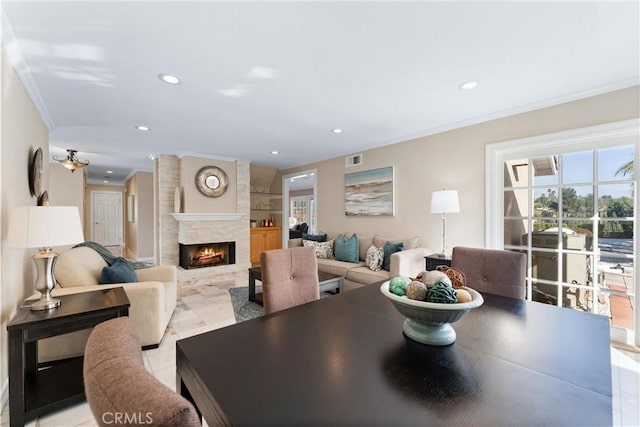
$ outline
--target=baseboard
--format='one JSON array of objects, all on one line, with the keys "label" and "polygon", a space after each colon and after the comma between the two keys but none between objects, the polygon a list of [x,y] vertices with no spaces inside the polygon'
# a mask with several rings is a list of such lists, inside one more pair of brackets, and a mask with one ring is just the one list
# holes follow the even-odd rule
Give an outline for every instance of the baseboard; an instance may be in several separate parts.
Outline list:
[{"label": "baseboard", "polygon": [[9,391],[8,386],[9,388],[9,384],[8,377],[3,383],[2,385],[0,397],[0,410],[4,408],[7,403],[9,396]]}]

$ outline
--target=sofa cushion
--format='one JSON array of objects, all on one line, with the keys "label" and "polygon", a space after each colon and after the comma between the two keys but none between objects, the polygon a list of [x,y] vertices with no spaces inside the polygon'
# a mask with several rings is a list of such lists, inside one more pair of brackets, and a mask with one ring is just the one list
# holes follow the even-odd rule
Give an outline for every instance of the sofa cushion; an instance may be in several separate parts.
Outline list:
[{"label": "sofa cushion", "polygon": [[309,246],[314,247],[317,258],[324,259],[333,259],[334,257],[333,249],[334,243],[333,239],[327,242],[318,242],[310,240],[303,240],[303,246]]},{"label": "sofa cushion", "polygon": [[369,247],[373,244],[373,235],[364,235],[359,233],[358,235],[359,245],[359,257],[360,261],[366,261],[367,251]]},{"label": "sofa cushion", "polygon": [[390,267],[390,259],[392,254],[398,252],[402,251],[404,249],[404,245],[402,242],[396,243],[398,242],[386,242],[383,247],[383,253],[384,251],[383,258],[382,269],[388,271],[389,271]]},{"label": "sofa cushion", "polygon": [[137,276],[130,262],[121,257],[117,257],[111,266],[103,267],[101,274],[100,284],[130,283],[137,282]]},{"label": "sofa cushion", "polygon": [[378,248],[371,244],[367,251],[366,259],[365,261],[368,268],[373,271],[378,271],[382,269],[382,267],[384,256],[384,252],[383,248]]},{"label": "sofa cushion", "polygon": [[334,244],[335,258],[336,260],[348,262],[355,263],[359,262],[359,248],[358,244],[359,242],[356,234],[354,232],[348,239],[342,234],[337,236]]},{"label": "sofa cushion", "polygon": [[354,268],[364,266],[364,262],[354,263],[346,262],[342,261],[338,261],[334,259],[322,259],[318,258],[317,261],[318,266],[318,270],[321,271],[346,277],[348,271]]},{"label": "sofa cushion", "polygon": [[370,284],[389,279],[389,272],[384,270],[374,271],[365,266],[353,268],[347,271],[346,279],[355,282],[366,284]]},{"label": "sofa cushion", "polygon": [[55,267],[55,276],[58,283],[61,287],[67,287],[93,285],[99,285],[102,270],[107,264],[101,256],[94,250],[88,247],[78,247],[62,252],[61,252]]},{"label": "sofa cushion", "polygon": [[375,235],[373,240],[373,244],[377,247],[383,247],[386,242],[399,243],[403,243],[403,249],[412,249],[418,247],[419,240],[418,236],[406,238],[388,237],[384,237],[379,235]]}]

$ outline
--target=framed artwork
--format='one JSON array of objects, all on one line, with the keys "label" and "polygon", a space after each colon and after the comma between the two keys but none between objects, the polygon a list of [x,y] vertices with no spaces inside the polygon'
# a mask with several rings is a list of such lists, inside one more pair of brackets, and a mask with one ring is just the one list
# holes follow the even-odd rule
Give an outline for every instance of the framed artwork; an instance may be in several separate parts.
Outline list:
[{"label": "framed artwork", "polygon": [[345,175],[345,215],[350,216],[394,216],[394,167],[388,167],[359,172],[351,173]]},{"label": "framed artwork", "polygon": [[129,223],[134,223],[135,221],[135,196],[133,195],[129,195],[127,199],[127,219]]}]

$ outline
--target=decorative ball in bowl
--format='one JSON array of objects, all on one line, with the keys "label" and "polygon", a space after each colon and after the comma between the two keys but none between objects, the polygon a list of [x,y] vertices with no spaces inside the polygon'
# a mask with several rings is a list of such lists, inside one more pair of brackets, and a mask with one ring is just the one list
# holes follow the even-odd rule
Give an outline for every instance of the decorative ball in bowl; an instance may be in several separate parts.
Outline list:
[{"label": "decorative ball in bowl", "polygon": [[471,301],[463,303],[436,303],[410,299],[405,296],[398,296],[389,291],[390,281],[385,281],[380,288],[382,294],[387,297],[398,311],[407,318],[403,324],[403,330],[406,336],[420,343],[438,346],[445,346],[454,343],[456,339],[456,333],[451,324],[461,319],[469,310],[481,306],[484,301],[479,292],[467,287],[463,288],[471,295]]}]

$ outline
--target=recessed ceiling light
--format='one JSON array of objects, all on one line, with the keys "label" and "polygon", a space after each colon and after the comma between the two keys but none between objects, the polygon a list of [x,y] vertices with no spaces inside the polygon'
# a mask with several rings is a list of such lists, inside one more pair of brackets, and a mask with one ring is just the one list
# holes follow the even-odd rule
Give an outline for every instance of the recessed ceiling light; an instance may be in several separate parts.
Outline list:
[{"label": "recessed ceiling light", "polygon": [[459,89],[464,90],[469,90],[473,89],[478,86],[478,83],[475,81],[466,81],[468,82],[461,83],[458,87]]},{"label": "recessed ceiling light", "polygon": [[333,133],[338,134],[343,132],[342,129],[338,128],[335,128],[330,131]]},{"label": "recessed ceiling light", "polygon": [[105,180],[102,182],[107,183],[110,181]]},{"label": "recessed ceiling light", "polygon": [[114,172],[111,170],[107,170],[106,172],[107,174],[111,174]]},{"label": "recessed ceiling light", "polygon": [[164,82],[168,84],[176,85],[181,83],[181,80],[176,76],[168,74],[159,74],[158,77],[160,79]]},{"label": "recessed ceiling light", "polygon": [[135,128],[140,131],[146,132],[150,130],[151,129],[147,126],[143,125],[137,125]]},{"label": "recessed ceiling light", "polygon": [[271,152],[272,155],[278,155],[279,153],[279,152],[274,150],[274,151]]}]

